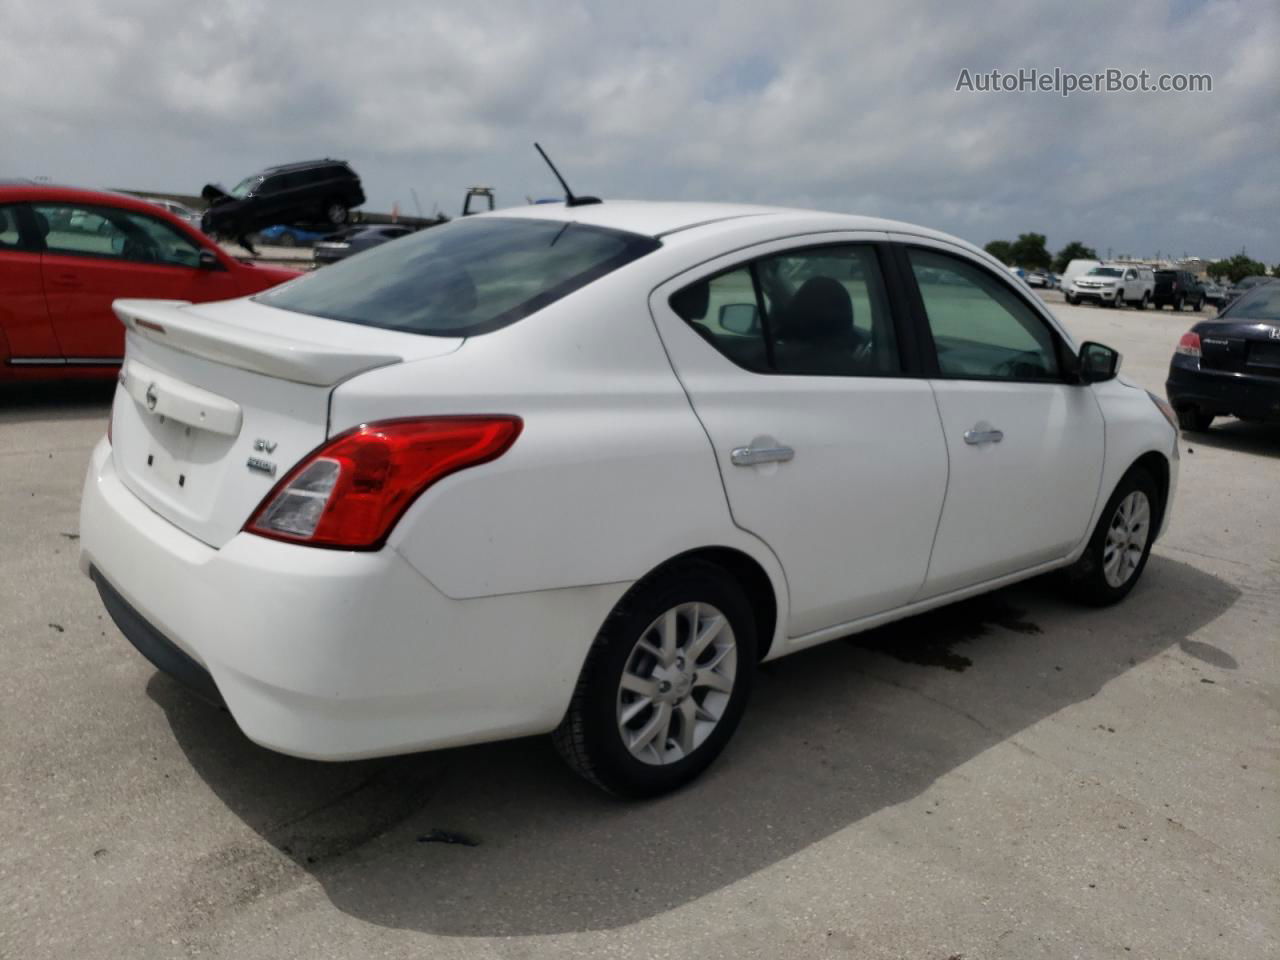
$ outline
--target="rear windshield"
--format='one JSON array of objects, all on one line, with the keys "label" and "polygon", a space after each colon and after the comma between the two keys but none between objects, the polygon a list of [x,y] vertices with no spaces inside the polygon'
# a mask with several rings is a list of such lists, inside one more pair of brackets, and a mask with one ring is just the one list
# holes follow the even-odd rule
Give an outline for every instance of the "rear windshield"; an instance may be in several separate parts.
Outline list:
[{"label": "rear windshield", "polygon": [[378,247],[258,295],[256,300],[286,310],[376,327],[435,336],[464,337],[492,331],[527,316],[660,246],[653,238],[565,221],[486,217],[451,222]]},{"label": "rear windshield", "polygon": [[1280,320],[1280,282],[1270,282],[1255,286],[1230,305],[1227,309],[1221,312],[1219,316],[1229,316],[1235,319],[1251,319],[1275,322]]}]

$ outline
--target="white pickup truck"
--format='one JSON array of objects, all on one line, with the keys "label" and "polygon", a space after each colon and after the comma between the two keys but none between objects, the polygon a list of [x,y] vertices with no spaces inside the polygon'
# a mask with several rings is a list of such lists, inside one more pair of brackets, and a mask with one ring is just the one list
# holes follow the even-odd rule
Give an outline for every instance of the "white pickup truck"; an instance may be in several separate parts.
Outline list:
[{"label": "white pickup truck", "polygon": [[1064,292],[1068,303],[1076,304],[1085,300],[1114,307],[1120,307],[1127,303],[1139,309],[1145,309],[1149,304],[1154,293],[1155,280],[1153,271],[1149,267],[1123,264],[1102,264],[1072,279]]}]

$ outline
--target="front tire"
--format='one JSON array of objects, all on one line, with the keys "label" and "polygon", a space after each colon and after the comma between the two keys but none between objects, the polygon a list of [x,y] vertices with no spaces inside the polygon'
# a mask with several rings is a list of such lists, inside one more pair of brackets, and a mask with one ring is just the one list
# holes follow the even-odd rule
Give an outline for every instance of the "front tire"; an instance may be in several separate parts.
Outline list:
[{"label": "front tire", "polygon": [[630,798],[655,796],[675,789],[698,776],[724,748],[740,720],[752,687],[757,655],[754,616],[741,586],[720,568],[704,561],[682,561],[634,586],[612,612],[595,639],[567,712],[552,738],[560,754],[579,775],[612,794]]},{"label": "front tire", "polygon": [[1087,546],[1079,560],[1065,571],[1069,592],[1080,602],[1093,606],[1103,606],[1117,603],[1132,590],[1145,568],[1153,542],[1157,521],[1162,507],[1156,482],[1144,468],[1134,467],[1122,478],[1103,511]]},{"label": "front tire", "polygon": [[1078,298],[1075,297],[1068,293],[1065,295],[1065,299],[1068,304],[1073,306],[1078,304]]}]

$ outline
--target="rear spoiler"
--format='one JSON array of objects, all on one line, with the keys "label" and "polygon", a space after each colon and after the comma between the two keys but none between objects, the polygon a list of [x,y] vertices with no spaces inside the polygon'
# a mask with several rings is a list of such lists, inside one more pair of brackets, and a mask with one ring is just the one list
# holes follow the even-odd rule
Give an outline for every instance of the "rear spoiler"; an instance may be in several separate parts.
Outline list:
[{"label": "rear spoiler", "polygon": [[289,381],[322,386],[334,385],[358,373],[374,368],[401,362],[404,358],[397,354],[361,352],[321,346],[314,343],[219,322],[182,308],[191,306],[190,301],[168,300],[119,299],[113,302],[113,310],[128,332],[179,351],[241,369]]}]

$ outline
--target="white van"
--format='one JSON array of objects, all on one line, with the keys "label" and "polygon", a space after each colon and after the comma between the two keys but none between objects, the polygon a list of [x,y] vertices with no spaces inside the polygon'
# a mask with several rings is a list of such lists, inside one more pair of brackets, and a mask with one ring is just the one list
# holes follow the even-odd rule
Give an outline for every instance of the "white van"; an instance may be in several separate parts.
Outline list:
[{"label": "white van", "polygon": [[1101,265],[1101,261],[1094,259],[1075,259],[1070,261],[1060,278],[1060,288],[1064,291],[1070,291],[1072,282],[1076,277],[1086,274],[1092,269]]}]

